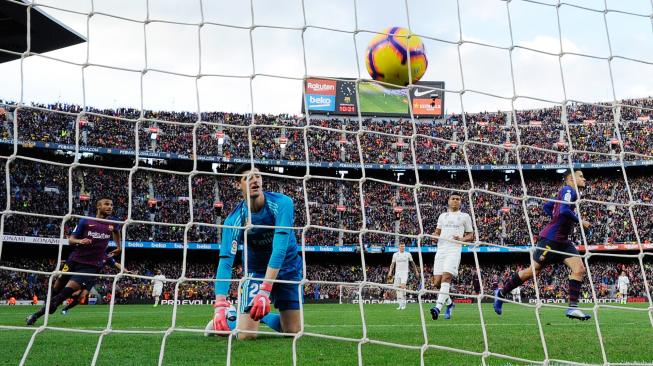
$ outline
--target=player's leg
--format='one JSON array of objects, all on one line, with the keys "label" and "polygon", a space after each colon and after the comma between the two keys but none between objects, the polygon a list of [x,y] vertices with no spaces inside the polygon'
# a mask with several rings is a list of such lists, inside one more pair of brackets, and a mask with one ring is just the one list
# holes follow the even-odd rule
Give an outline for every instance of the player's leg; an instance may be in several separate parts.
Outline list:
[{"label": "player's leg", "polygon": [[66,304],[62,310],[61,313],[65,316],[69,310],[70,310],[80,303],[81,300],[85,298],[88,294],[88,290],[84,289],[82,289],[77,291],[73,294],[71,298],[71,302]]},{"label": "player's leg", "polygon": [[441,310],[443,306],[447,304],[450,299],[450,289],[452,278],[453,277],[451,273],[445,271],[442,275],[442,279],[440,287],[440,292],[436,301],[436,306]]},{"label": "player's leg", "polygon": [[[74,263],[65,263],[62,268],[62,274],[57,278],[52,288],[52,291],[50,303],[50,309],[46,308],[47,300],[43,307],[36,312],[30,315],[26,319],[26,325],[33,325],[40,317],[44,315],[46,311],[50,310],[50,314],[52,314],[60,304],[68,298],[81,287],[74,276],[67,274],[66,272],[76,271],[77,269]],[[57,306],[54,306],[55,302]],[[68,286],[70,283],[71,287]]]},{"label": "player's leg", "polygon": [[[271,316],[266,323],[269,327],[280,332],[289,333],[298,333],[301,329],[300,305],[303,301],[303,285],[301,289],[297,284],[283,283],[276,283],[271,294],[271,300],[273,300],[275,308],[279,310],[280,314],[278,318],[279,322],[276,326],[270,321],[277,321]],[[271,312],[266,317],[270,316]]]},{"label": "player's leg", "polygon": [[[579,298],[583,279],[584,279],[586,272],[585,267],[581,258],[576,256],[568,257],[563,261],[570,269],[571,273],[569,277],[568,284],[569,304],[569,308],[566,312],[566,316],[572,319],[587,320],[591,318],[591,316],[581,311],[578,307]],[[570,245],[576,253],[578,253],[574,247]]]},{"label": "player's leg", "polygon": [[510,294],[513,289],[522,285],[522,284],[540,273],[546,263],[539,263],[536,261],[529,267],[518,272],[513,272],[511,276],[505,281],[503,287],[496,289],[494,293],[495,298],[493,306],[495,311],[498,315],[502,314],[503,299],[507,298],[508,294]]},{"label": "player's leg", "polygon": [[298,333],[301,329],[301,318],[299,310],[293,310],[287,309],[289,310],[280,310],[280,329],[285,333]]},{"label": "player's leg", "polygon": [[156,307],[158,306],[160,300],[160,296],[162,291],[162,287],[161,289],[154,286],[152,295],[155,299],[155,302],[153,306]]},{"label": "player's leg", "polygon": [[[440,291],[443,276],[444,268],[444,257],[442,251],[437,251],[434,261],[433,273],[432,282],[433,286],[436,291]],[[431,315],[433,320],[437,320],[439,315],[439,311],[435,305],[430,310]]]},{"label": "player's leg", "polygon": [[457,275],[461,257],[460,249],[456,248],[455,250],[441,253],[440,260],[435,263],[438,268],[438,271],[441,276],[439,290],[440,291],[436,300],[436,306],[431,309],[432,319],[437,320],[442,309],[446,305],[448,314],[446,318],[449,319],[451,315],[451,311],[453,307],[453,302],[450,297],[450,292],[451,282],[454,275]]},{"label": "player's leg", "polygon": [[399,309],[402,310],[406,308],[406,283],[402,283],[404,284],[399,285],[399,290],[397,290],[397,294],[399,298]]},{"label": "player's leg", "polygon": [[553,250],[552,242],[544,239],[540,239],[534,252],[531,266],[518,272],[513,272],[509,279],[504,282],[503,287],[495,290],[494,294],[495,298],[493,304],[494,312],[501,316],[503,309],[503,301],[511,291],[520,286],[525,282],[539,274],[545,265],[557,259],[556,253],[549,253],[552,248]]},{"label": "player's leg", "polygon": [[75,281],[71,279],[66,284],[64,288],[55,296],[51,298],[50,302],[50,306],[46,311],[46,305],[45,305],[35,313],[30,315],[26,320],[27,325],[33,325],[38,319],[44,315],[47,310],[51,314],[53,314],[62,302],[71,297],[75,291],[79,290],[80,284]]},{"label": "player's leg", "polygon": [[238,337],[239,340],[245,340],[256,339],[257,335],[256,333],[249,333],[258,331],[259,327],[259,321],[254,321],[249,315],[249,313],[241,313],[238,318],[237,325],[239,330]]},{"label": "player's leg", "polygon": [[407,273],[405,276],[401,273],[395,273],[393,285],[397,287],[396,294],[397,301],[398,305],[397,310],[402,310],[405,306],[404,307],[405,295],[405,291],[407,280]]},{"label": "player's leg", "polygon": [[443,261],[442,254],[441,252],[437,252],[434,260],[433,275],[431,279],[432,285],[435,290],[439,290],[441,285],[443,268],[444,263]]},{"label": "player's leg", "polygon": [[[455,304],[450,295],[446,297],[445,305],[445,311],[444,318],[448,320],[449,319],[451,319],[453,311],[455,307]],[[450,286],[448,291],[449,293],[451,292],[451,288]]]},{"label": "player's leg", "polygon": [[627,304],[627,295],[628,297],[627,287],[625,286],[624,285],[621,289],[622,298],[621,300],[622,304]]}]

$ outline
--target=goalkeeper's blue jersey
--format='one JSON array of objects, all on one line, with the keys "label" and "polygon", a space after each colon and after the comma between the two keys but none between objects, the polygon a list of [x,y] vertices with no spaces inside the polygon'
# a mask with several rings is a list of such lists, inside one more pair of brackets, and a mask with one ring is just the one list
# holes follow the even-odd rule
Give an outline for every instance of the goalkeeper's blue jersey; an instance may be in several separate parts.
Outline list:
[{"label": "goalkeeper's blue jersey", "polygon": [[[264,192],[265,204],[262,209],[251,214],[252,224],[257,225],[273,226],[276,228],[267,228],[257,227],[250,229],[247,233],[247,271],[263,278],[268,266],[274,269],[280,269],[277,279],[288,280],[300,280],[302,276],[302,261],[298,251],[294,230],[290,228],[294,225],[294,205],[292,199],[284,194],[272,192]],[[245,201],[241,201],[229,215],[223,225],[228,226],[235,226],[235,228],[223,228],[219,262],[216,279],[230,279],[234,259],[240,245],[245,244],[244,235],[244,229],[236,228],[246,224],[248,216],[248,208]],[[227,295],[229,282],[216,282],[215,290],[217,294]]]}]

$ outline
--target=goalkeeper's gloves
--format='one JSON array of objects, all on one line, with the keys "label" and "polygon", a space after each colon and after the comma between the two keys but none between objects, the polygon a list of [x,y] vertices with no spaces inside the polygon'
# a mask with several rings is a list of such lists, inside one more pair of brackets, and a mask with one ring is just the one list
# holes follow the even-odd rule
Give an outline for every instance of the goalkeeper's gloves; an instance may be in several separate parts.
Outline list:
[{"label": "goalkeeper's gloves", "polygon": [[272,284],[267,282],[263,282],[260,286],[259,290],[256,296],[254,297],[250,311],[250,317],[255,321],[259,321],[269,313],[271,309],[270,306],[270,294],[272,290]]},{"label": "goalkeeper's gloves", "polygon": [[231,305],[230,302],[225,299],[225,300],[216,301],[213,306],[214,307],[213,328],[216,331],[229,331],[231,330],[228,325],[227,320],[227,313]]}]

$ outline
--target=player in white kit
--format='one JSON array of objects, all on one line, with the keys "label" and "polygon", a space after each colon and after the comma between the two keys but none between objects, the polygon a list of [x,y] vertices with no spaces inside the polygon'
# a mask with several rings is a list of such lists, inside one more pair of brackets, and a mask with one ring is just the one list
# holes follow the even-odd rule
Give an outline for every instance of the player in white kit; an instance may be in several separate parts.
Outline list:
[{"label": "player in white kit", "polygon": [[443,306],[446,305],[445,319],[450,319],[454,304],[449,295],[452,277],[457,276],[461,257],[461,244],[450,240],[451,239],[464,242],[472,242],[474,239],[473,227],[471,217],[466,213],[460,211],[462,198],[459,194],[454,193],[449,197],[448,204],[448,211],[441,214],[438,219],[435,234],[439,239],[434,264],[433,286],[440,291],[436,301],[436,305],[430,310],[433,320],[437,320],[441,311]]},{"label": "player in white kit", "polygon": [[621,302],[622,304],[626,304],[627,302],[628,286],[630,282],[629,278],[626,274],[625,271],[622,270],[617,282],[618,288],[621,295]]},{"label": "player in white kit", "polygon": [[160,297],[162,293],[164,282],[166,278],[162,273],[160,270],[157,270],[152,282],[153,284],[153,288],[152,295],[155,299],[155,302],[154,307],[158,306],[160,299]]},{"label": "player in white kit", "polygon": [[409,273],[409,263],[413,268],[416,277],[419,277],[419,271],[413,260],[412,255],[405,250],[405,244],[401,243],[399,246],[399,250],[393,254],[392,260],[388,275],[389,282],[393,275],[393,271],[395,269],[393,285],[400,288],[397,292],[397,300],[399,304],[397,310],[404,310],[406,307],[405,291]]},{"label": "player in white kit", "polygon": [[519,286],[517,287],[511,291],[511,296],[512,294],[513,301],[520,303],[521,303],[521,286]]}]

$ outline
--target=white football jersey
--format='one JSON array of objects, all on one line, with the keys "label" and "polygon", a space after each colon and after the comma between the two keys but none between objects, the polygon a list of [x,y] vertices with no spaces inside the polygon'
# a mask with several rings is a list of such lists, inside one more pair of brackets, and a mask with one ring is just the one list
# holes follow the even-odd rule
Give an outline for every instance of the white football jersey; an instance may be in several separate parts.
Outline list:
[{"label": "white football jersey", "polygon": [[166,278],[165,276],[161,274],[162,275],[155,275],[153,279],[153,283],[154,287],[160,287],[162,288],[164,284],[164,282]]},{"label": "white football jersey", "polygon": [[455,236],[463,237],[466,232],[473,232],[473,227],[471,218],[469,214],[459,211],[454,212],[447,212],[443,213],[438,217],[437,226],[436,228],[441,230],[440,237],[438,241],[438,246],[443,244],[450,245],[457,245],[457,243],[446,240],[452,238]]},{"label": "white football jersey", "polygon": [[403,253],[397,252],[393,253],[392,262],[396,265],[395,269],[395,273],[408,273],[409,269],[409,262],[413,261],[412,255],[409,252],[405,251]]},{"label": "white football jersey", "polygon": [[628,277],[626,276],[619,276],[618,279],[618,286],[622,287],[623,286],[628,286],[630,282]]}]

